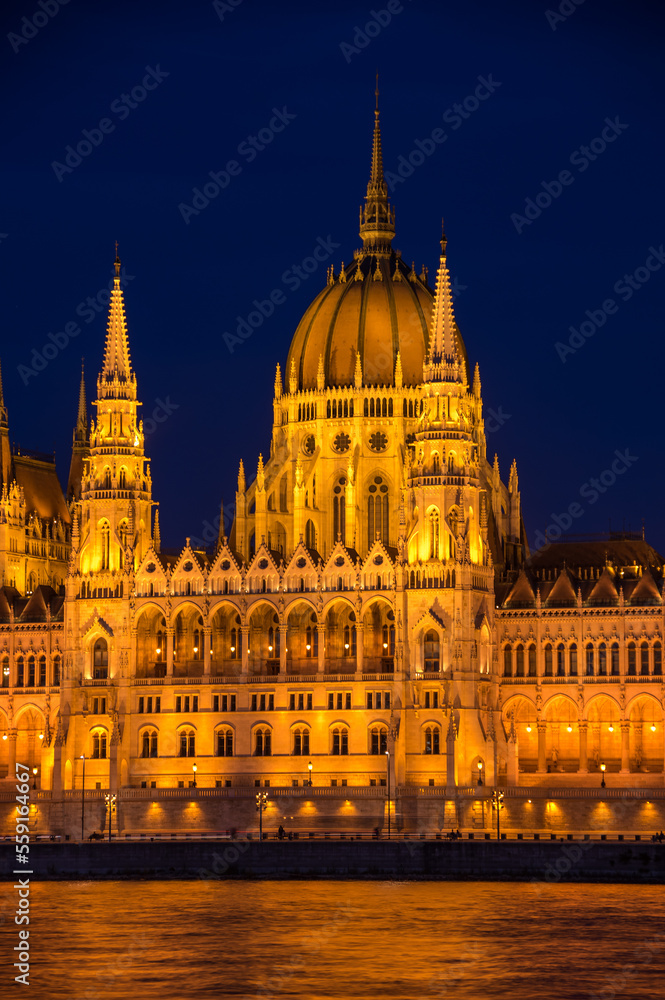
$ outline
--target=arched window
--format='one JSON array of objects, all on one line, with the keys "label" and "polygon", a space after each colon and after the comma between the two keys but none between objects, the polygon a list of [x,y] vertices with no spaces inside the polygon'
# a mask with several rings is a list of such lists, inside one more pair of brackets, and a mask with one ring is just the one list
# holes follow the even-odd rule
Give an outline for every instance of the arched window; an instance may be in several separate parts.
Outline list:
[{"label": "arched window", "polygon": [[594,650],[593,646],[590,642],[586,647],[585,654],[586,652],[586,676],[594,676]]},{"label": "arched window", "polygon": [[569,676],[577,676],[578,672],[578,668],[577,647],[576,643],[571,643],[569,650]]},{"label": "arched window", "polygon": [[2,687],[5,688],[9,687],[10,676],[9,657],[4,655],[0,664],[1,679],[0,682]]},{"label": "arched window", "polygon": [[217,756],[224,756],[228,757],[233,756],[233,730],[227,727],[217,730],[217,739],[216,750]]},{"label": "arched window", "polygon": [[610,650],[611,658],[611,668],[610,666],[612,676],[618,676],[620,672],[619,667],[619,647],[618,643],[613,643]]},{"label": "arched window", "polygon": [[553,650],[551,644],[547,643],[545,647],[544,654],[544,676],[553,676]]},{"label": "arched window", "polygon": [[308,626],[306,630],[306,658],[318,658],[318,628],[315,626]]},{"label": "arched window", "polygon": [[28,668],[27,683],[27,687],[32,688],[35,686],[35,658],[32,654],[28,658]]},{"label": "arched window", "polygon": [[437,452],[432,453],[432,471],[433,475],[437,476],[441,474],[441,465],[440,458]]},{"label": "arched window", "polygon": [[632,676],[636,675],[636,647],[634,642],[630,642],[628,645],[628,675]]},{"label": "arched window", "polygon": [[279,627],[271,625],[268,631],[268,659],[280,659],[281,639],[281,635]]},{"label": "arched window", "polygon": [[108,522],[104,520],[100,525],[101,564],[100,568],[107,571],[110,567],[110,526]]},{"label": "arched window", "polygon": [[38,668],[38,686],[45,687],[47,682],[46,665],[46,657],[42,654],[39,659]]},{"label": "arched window", "polygon": [[141,756],[145,758],[158,756],[158,739],[157,732],[153,730],[149,731],[144,731],[142,738],[142,751]]},{"label": "arched window", "polygon": [[295,755],[309,755],[310,750],[309,731],[306,727],[298,727],[293,732],[293,748],[292,753]]},{"label": "arched window", "polygon": [[181,729],[179,735],[179,757],[192,757],[196,756],[196,739],[194,730],[190,729]]},{"label": "arched window", "polygon": [[429,557],[433,559],[439,558],[439,513],[438,509],[434,508],[429,512],[428,518],[429,524]]},{"label": "arched window", "polygon": [[565,676],[565,648],[562,642],[557,645],[557,676],[561,677]]},{"label": "arched window", "polygon": [[425,730],[425,754],[440,754],[440,731],[438,726],[428,726]]},{"label": "arched window", "polygon": [[512,677],[512,649],[508,644],[504,648],[504,677]]},{"label": "arched window", "polygon": [[382,638],[383,656],[395,656],[395,626],[393,625],[384,624],[382,628]]},{"label": "arched window", "polygon": [[385,545],[389,545],[389,509],[388,486],[381,476],[375,476],[368,488],[368,547],[371,547],[377,536],[383,541]]},{"label": "arched window", "polygon": [[254,755],[259,756],[271,756],[271,731],[268,727],[262,728],[261,727],[255,730],[255,744]]},{"label": "arched window", "polygon": [[605,643],[600,643],[598,650],[598,676],[606,676],[607,672],[607,648]]},{"label": "arched window", "polygon": [[640,650],[640,675],[649,675],[649,652],[648,643],[645,641],[641,643]]},{"label": "arched window", "polygon": [[112,481],[111,474],[111,470],[109,467],[105,467],[103,474],[103,489],[110,490]]},{"label": "arched window", "polygon": [[333,489],[333,546],[339,537],[344,545],[345,543],[345,499],[346,477],[340,476]]},{"label": "arched window", "polygon": [[433,630],[429,630],[424,637],[424,672],[438,672],[440,668],[440,641],[438,633]]},{"label": "arched window", "polygon": [[350,625],[346,625],[343,630],[343,656],[348,657],[355,657],[357,649],[357,634],[355,624]]},{"label": "arched window", "polygon": [[332,747],[331,751],[333,755],[348,755],[348,729],[345,727],[335,727],[332,731]]},{"label": "arched window", "polygon": [[16,659],[16,687],[23,687],[25,682],[24,673],[24,660],[22,656],[18,656]]},{"label": "arched window", "polygon": [[92,755],[92,759],[105,759],[107,755],[107,737],[105,732],[101,731],[95,731],[92,735],[92,746],[93,750]]},{"label": "arched window", "polygon": [[370,753],[374,755],[383,754],[387,751],[387,728],[379,726],[373,726],[370,731]]},{"label": "arched window", "polygon": [[231,629],[230,659],[242,659],[242,632],[241,628],[235,627]]},{"label": "arched window", "polygon": [[108,675],[108,647],[106,639],[100,638],[96,640],[93,649],[93,679],[105,679]]},{"label": "arched window", "polygon": [[305,546],[310,549],[316,550],[316,533],[314,524],[312,520],[308,519],[305,526]]},{"label": "arched window", "polygon": [[522,644],[519,644],[516,649],[516,664],[515,677],[524,677],[524,649]]},{"label": "arched window", "polygon": [[536,649],[535,644],[531,643],[528,648],[528,676],[533,677],[537,676],[537,666]]},{"label": "arched window", "polygon": [[125,467],[121,467],[118,477],[118,489],[125,490],[127,486],[127,471]]},{"label": "arched window", "polygon": [[662,676],[662,649],[660,641],[655,641],[653,649],[653,672],[654,676]]}]

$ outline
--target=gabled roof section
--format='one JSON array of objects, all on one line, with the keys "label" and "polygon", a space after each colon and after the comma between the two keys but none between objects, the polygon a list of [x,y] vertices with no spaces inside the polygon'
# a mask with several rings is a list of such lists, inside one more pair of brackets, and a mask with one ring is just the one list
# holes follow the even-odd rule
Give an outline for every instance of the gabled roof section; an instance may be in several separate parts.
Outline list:
[{"label": "gabled roof section", "polygon": [[349,570],[356,571],[358,559],[358,554],[353,550],[347,549],[341,541],[337,541],[330,554],[324,566],[324,573],[341,573],[344,569]]},{"label": "gabled roof section", "polygon": [[619,596],[612,574],[606,566],[601,575],[594,585],[587,598],[588,603],[596,604],[600,605],[605,604],[617,604]]},{"label": "gabled roof section", "polygon": [[650,571],[646,569],[641,578],[630,594],[630,603],[639,605],[643,604],[652,605],[661,603],[661,597],[658,588]]},{"label": "gabled roof section", "polygon": [[[275,553],[268,549],[265,543],[261,543],[248,568],[248,573],[264,573],[271,570],[277,573],[279,572],[279,567],[275,557]],[[281,562],[281,556],[277,555]],[[267,565],[261,565],[264,561]]]},{"label": "gabled roof section", "polygon": [[58,518],[67,524],[70,524],[70,515],[60,483],[57,476],[55,463],[43,457],[38,458],[25,454],[15,454],[14,459],[14,475],[17,483],[23,492],[27,513],[34,512],[41,518],[47,520]]},{"label": "gabled roof section", "polygon": [[536,598],[532,585],[525,571],[522,569],[519,575],[504,601],[504,606],[535,606]]},{"label": "gabled roof section", "polygon": [[200,560],[200,554],[195,552],[191,546],[188,538],[184,547],[173,566],[172,573],[172,578],[181,573],[189,579],[199,578],[202,582],[205,576],[204,569]]},{"label": "gabled roof section", "polygon": [[387,570],[393,570],[394,566],[393,558],[389,551],[380,539],[376,539],[370,548],[362,565],[363,572],[374,572],[381,573]]},{"label": "gabled roof section", "polygon": [[416,633],[416,630],[425,629],[433,626],[445,631],[445,625],[441,617],[431,608],[422,614],[420,618],[416,621],[412,627],[412,632]]},{"label": "gabled roof section", "polygon": [[98,628],[111,638],[114,636],[113,630],[109,624],[101,617],[96,608],[95,610],[88,620],[84,623],[81,629],[81,635],[84,637],[90,634],[94,629]]},{"label": "gabled roof section", "polygon": [[[219,548],[212,565],[210,572],[211,574],[220,572],[221,573],[232,572],[239,573],[241,570],[242,560],[232,550],[226,540]],[[224,562],[230,564],[225,567]]]},{"label": "gabled roof section", "polygon": [[546,603],[550,605],[575,603],[577,599],[576,593],[567,570],[564,568],[560,573],[553,585],[546,594]]},{"label": "gabled roof section", "polygon": [[[139,567],[136,572],[136,580],[146,579],[152,581],[159,579],[166,581],[167,577],[167,563],[162,561],[162,557],[161,553],[156,553],[152,543],[144,556]],[[154,566],[154,570],[149,570],[149,566]]]},{"label": "gabled roof section", "polygon": [[315,560],[314,556],[319,556],[314,550],[308,549],[301,540],[296,547],[286,569],[287,575],[292,574],[301,575],[307,571],[316,573],[318,569],[318,558]]},{"label": "gabled roof section", "polygon": [[21,621],[44,621],[51,610],[51,605],[56,595],[54,590],[49,586],[39,585],[32,594],[23,608],[20,618]]}]

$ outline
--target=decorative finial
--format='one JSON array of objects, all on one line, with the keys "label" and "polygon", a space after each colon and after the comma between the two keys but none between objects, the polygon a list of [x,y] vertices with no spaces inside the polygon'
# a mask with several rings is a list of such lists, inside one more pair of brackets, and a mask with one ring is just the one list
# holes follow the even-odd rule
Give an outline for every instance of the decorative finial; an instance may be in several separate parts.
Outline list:
[{"label": "decorative finial", "polygon": [[121,263],[118,252],[118,242],[116,239],[115,244],[115,262],[114,260],[115,274],[116,278],[120,278]]}]

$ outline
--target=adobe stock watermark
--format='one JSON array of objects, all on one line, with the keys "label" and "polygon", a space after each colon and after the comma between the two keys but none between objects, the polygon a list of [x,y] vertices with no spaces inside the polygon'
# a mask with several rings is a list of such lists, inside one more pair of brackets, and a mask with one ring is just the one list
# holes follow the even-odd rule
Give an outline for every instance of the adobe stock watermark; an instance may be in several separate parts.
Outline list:
[{"label": "adobe stock watermark", "polygon": [[565,23],[572,14],[576,12],[577,8],[583,4],[586,0],[562,0],[556,11],[548,9],[544,12],[548,23],[554,32],[560,24]]},{"label": "adobe stock watermark", "polygon": [[339,46],[346,63],[349,64],[354,55],[359,55],[385,28],[389,26],[394,16],[403,12],[405,8],[400,0],[388,0],[385,9],[370,11],[370,19],[362,26],[355,25],[352,43],[342,41]]},{"label": "adobe stock watermark", "polygon": [[[527,196],[522,214],[515,212],[510,215],[510,219],[519,235],[526,226],[532,225],[553,202],[560,197],[565,187],[571,186],[577,178],[569,169],[563,169],[557,175],[554,181],[541,181],[541,190],[533,198]],[[606,118],[601,132],[586,145],[582,145],[573,151],[568,158],[570,165],[577,168],[579,174],[584,173],[630,125],[621,122],[616,115],[614,119]]]},{"label": "adobe stock watermark", "polygon": [[[233,353],[235,349],[252,336],[253,332],[262,326],[266,319],[274,315],[275,309],[287,301],[287,295],[278,287],[272,290],[264,300],[253,299],[252,303],[253,309],[245,316],[236,316],[237,325],[234,334],[226,331],[222,335],[229,353]],[[322,263],[329,259],[333,251],[341,246],[328,235],[326,238],[318,237],[311,254],[303,259],[299,264],[294,264],[281,274],[281,283],[291,291],[297,291],[301,284],[317,271]]]},{"label": "adobe stock watermark", "polygon": [[633,952],[633,962],[622,965],[620,969],[612,973],[605,973],[604,978],[607,984],[598,991],[589,992],[589,1000],[613,1000],[617,995],[626,991],[631,981],[639,971],[640,966],[648,965],[655,955],[662,951],[665,947],[665,939],[660,935],[656,935],[643,941]]},{"label": "adobe stock watermark", "polygon": [[[82,328],[76,320],[70,320],[64,324],[60,330],[48,333],[46,342],[39,348],[32,348],[29,364],[18,364],[17,371],[24,385],[28,385],[31,378],[37,376],[68,346],[70,342],[81,334]],[[113,278],[108,285],[98,290],[96,294],[81,301],[75,309],[75,315],[87,324],[91,323],[99,314],[105,312],[108,307],[113,286]],[[135,276],[126,273],[126,269],[121,267],[120,286],[123,290]]]},{"label": "adobe stock watermark", "polygon": [[21,19],[19,32],[9,32],[7,38],[14,52],[18,53],[24,45],[28,44],[59,12],[61,7],[67,5],[71,0],[38,0],[37,9],[29,16],[25,16]]},{"label": "adobe stock watermark", "polygon": [[[449,132],[437,126],[427,138],[414,140],[414,148],[406,155],[402,154],[398,157],[395,171],[385,170],[385,179],[391,194],[397,185],[402,183],[407,179],[449,139]],[[494,79],[491,73],[486,76],[478,76],[476,86],[471,93],[445,110],[442,115],[442,120],[449,126],[451,132],[457,131],[502,84]]]},{"label": "adobe stock watermark", "polygon": [[167,394],[165,401],[158,397],[155,400],[155,405],[152,411],[151,415],[143,418],[143,429],[144,439],[146,440],[157,430],[158,426],[164,423],[168,420],[172,413],[180,408],[180,404],[175,404],[171,402],[170,398]]},{"label": "adobe stock watermark", "polygon": [[[638,461],[638,457],[631,454],[629,448],[622,451],[615,450],[615,456],[609,467],[604,470],[597,476],[591,478],[581,485],[578,492],[581,499],[586,501],[587,507],[592,505],[613,486],[617,478],[621,476]],[[535,534],[533,547],[534,553],[545,551],[551,543],[557,541],[564,532],[568,531],[574,521],[582,517],[585,512],[585,506],[574,500],[562,514],[551,514],[553,523],[547,526],[544,533],[539,530]]]},{"label": "adobe stock watermark", "polygon": [[[202,187],[193,187],[191,205],[184,202],[179,203],[178,209],[185,224],[189,225],[192,216],[196,217],[224,190],[229,187],[233,178],[239,176],[244,168],[238,159],[230,159],[222,170],[208,172],[210,180],[204,183]],[[284,105],[281,109],[273,107],[273,114],[268,123],[258,131],[256,135],[249,135],[238,144],[236,152],[249,165],[266,147],[272,143],[276,135],[282,132],[298,116],[289,112]]]},{"label": "adobe stock watermark", "polygon": [[245,0],[213,0],[212,6],[220,20],[222,23],[224,20],[226,15],[234,12]]},{"label": "adobe stock watermark", "polygon": [[[94,149],[100,146],[106,137],[116,130],[116,124],[110,117],[102,117],[95,128],[83,129],[81,133],[82,137],[73,147],[72,143],[65,148],[64,163],[56,160],[52,161],[51,166],[58,181],[62,183],[64,177],[72,173]],[[171,74],[160,69],[159,63],[155,68],[146,65],[146,71],[140,83],[136,84],[129,93],[123,93],[111,102],[110,111],[120,121],[125,120],[145,99],[154,90]]]},{"label": "adobe stock watermark", "polygon": [[[568,356],[573,355],[606,323],[609,316],[614,316],[620,307],[614,299],[608,297],[597,309],[585,311],[586,319],[581,322],[578,329],[573,326],[569,326],[570,336],[566,343],[557,341],[554,347],[562,363],[566,363]],[[614,283],[613,291],[624,302],[628,302],[650,279],[652,275],[660,270],[665,262],[665,248],[662,244],[657,248],[651,246],[644,264],[640,266],[631,274],[625,274]]]}]

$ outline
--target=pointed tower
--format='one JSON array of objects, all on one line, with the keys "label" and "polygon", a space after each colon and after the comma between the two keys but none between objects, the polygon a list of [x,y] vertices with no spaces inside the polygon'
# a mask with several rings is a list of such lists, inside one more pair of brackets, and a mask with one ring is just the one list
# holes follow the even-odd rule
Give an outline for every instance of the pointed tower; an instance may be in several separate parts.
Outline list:
[{"label": "pointed tower", "polygon": [[84,374],[84,370],[82,365],[79,395],[77,419],[73,434],[72,456],[71,460],[67,491],[68,499],[80,500],[82,475],[83,473],[84,461],[89,455],[88,424],[88,418]]},{"label": "pointed tower", "polygon": [[8,412],[5,406],[1,367],[0,368],[0,488],[9,486],[11,479],[11,467],[12,463],[9,437]]},{"label": "pointed tower", "polygon": [[384,176],[382,154],[378,99],[379,95],[377,75],[375,116],[370,174],[364,205],[360,209],[360,227],[359,231],[365,251],[372,253],[390,253],[392,241],[395,235],[395,213],[389,202],[387,185]]},{"label": "pointed tower", "polygon": [[443,231],[440,243],[441,250],[436,284],[427,361],[423,367],[423,381],[428,382],[437,381],[458,382],[466,386],[466,361],[461,346],[461,341],[455,320],[449,270],[447,264],[447,239]]},{"label": "pointed tower", "polygon": [[[117,255],[114,263],[115,275],[111,295],[102,370],[97,378],[97,399],[92,402],[97,410],[97,418],[90,428],[88,457],[84,459],[80,493],[82,542],[78,569],[83,574],[104,572],[113,575],[125,570],[127,554],[131,554],[135,567],[151,543],[152,488],[149,461],[145,456],[143,429],[137,413],[138,407],[136,377],[131,367],[123,291],[120,284],[121,263]],[[83,435],[85,414],[85,394],[82,384],[77,435]]]}]

